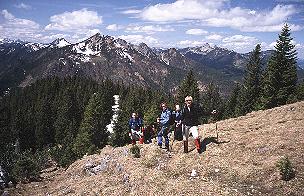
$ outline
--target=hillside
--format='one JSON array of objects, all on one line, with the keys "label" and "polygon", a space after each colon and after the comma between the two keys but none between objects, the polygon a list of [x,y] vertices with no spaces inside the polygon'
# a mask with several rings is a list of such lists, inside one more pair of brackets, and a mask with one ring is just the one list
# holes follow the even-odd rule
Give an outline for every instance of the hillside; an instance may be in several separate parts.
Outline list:
[{"label": "hillside", "polygon": [[[17,185],[16,189],[6,190],[12,195],[301,195],[304,191],[304,101],[268,110],[253,112],[241,117],[217,122],[219,137],[218,143],[216,139],[215,124],[207,124],[200,127],[201,137],[205,137],[203,144],[205,146],[203,154],[199,154],[194,150],[185,155],[182,151],[182,142],[174,141],[172,152],[168,153],[163,150],[157,148],[155,144],[141,145],[141,158],[134,158],[129,152],[130,146],[115,148],[108,146],[101,150],[100,154],[91,155],[77,161],[65,170],[61,168],[50,168],[42,173],[43,181]],[[296,171],[295,178],[287,182],[280,179],[276,163],[283,156],[288,156]],[[190,177],[192,170],[196,170],[198,176]],[[190,149],[194,149],[194,142],[190,140]]]}]

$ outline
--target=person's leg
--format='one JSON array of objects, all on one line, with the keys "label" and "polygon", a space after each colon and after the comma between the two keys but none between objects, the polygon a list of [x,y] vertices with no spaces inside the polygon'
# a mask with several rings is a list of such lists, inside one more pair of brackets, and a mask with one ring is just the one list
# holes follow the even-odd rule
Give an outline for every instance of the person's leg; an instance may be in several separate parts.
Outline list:
[{"label": "person's leg", "polygon": [[161,127],[161,129],[158,133],[157,136],[158,146],[162,147],[162,143],[163,131],[164,127]]},{"label": "person's leg", "polygon": [[175,134],[174,135],[176,140],[181,141],[183,139],[182,134],[182,128],[181,124],[175,128]]},{"label": "person's leg", "polygon": [[169,136],[168,135],[169,131],[169,127],[164,127],[163,134],[164,140],[165,138],[165,146],[168,151],[169,149]]},{"label": "person's leg", "polygon": [[188,143],[189,131],[190,127],[185,125],[182,125],[183,140],[184,146],[184,153],[188,153]]},{"label": "person's leg", "polygon": [[190,131],[192,134],[195,140],[195,145],[198,152],[200,152],[201,149],[200,144],[200,140],[198,130],[198,126],[192,126],[190,129]]},{"label": "person's leg", "polygon": [[135,145],[136,143],[136,131],[133,129],[131,129],[131,137],[132,145]]}]

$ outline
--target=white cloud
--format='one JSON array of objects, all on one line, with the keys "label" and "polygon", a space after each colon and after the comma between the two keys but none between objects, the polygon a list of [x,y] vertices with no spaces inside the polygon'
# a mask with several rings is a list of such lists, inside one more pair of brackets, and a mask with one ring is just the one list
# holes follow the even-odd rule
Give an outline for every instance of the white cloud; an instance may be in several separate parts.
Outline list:
[{"label": "white cloud", "polygon": [[233,36],[227,37],[222,40],[223,44],[219,45],[222,47],[234,50],[240,52],[247,52],[252,50],[257,43],[258,45],[258,41],[255,37],[240,35],[235,35]]},{"label": "white cloud", "polygon": [[[218,17],[213,17],[209,18],[204,21],[207,25],[211,26],[220,27],[229,27],[240,30],[246,32],[275,32],[280,31],[285,22],[290,17],[297,12],[293,5],[277,5],[269,12],[260,12],[254,11],[247,9],[243,9],[239,7],[233,8],[229,10],[225,10],[221,11]],[[292,26],[292,30],[296,31],[301,29],[300,25],[289,24]]]},{"label": "white cloud", "polygon": [[[231,7],[226,0],[220,0],[216,1],[208,0],[203,1],[201,0],[178,0],[172,3],[162,4],[158,4],[146,7],[137,16],[144,20],[158,22],[171,22],[185,20],[200,20],[204,26],[223,27],[228,27],[246,32],[276,32],[281,30],[281,28],[286,21],[298,12],[294,5],[277,5],[271,10],[254,10],[238,7]],[[301,30],[303,27],[294,24],[290,24],[293,31]]]},{"label": "white cloud", "polygon": [[129,25],[125,30],[125,32],[138,33],[154,34],[156,32],[163,32],[174,31],[174,28],[173,28],[169,26],[152,25],[140,26]]},{"label": "white cloud", "polygon": [[147,7],[143,9],[139,16],[140,17],[145,20],[161,22],[162,21],[175,21],[189,19],[201,19],[208,18],[209,14],[213,16],[217,14],[217,8],[221,7],[225,0],[217,0],[219,1],[207,0],[204,1],[200,0],[178,0],[173,3],[163,4],[159,4]]},{"label": "white cloud", "polygon": [[116,24],[112,24],[110,25],[109,25],[105,28],[108,30],[113,31],[117,31],[123,28],[124,27]]},{"label": "white cloud", "polygon": [[186,31],[186,34],[195,35],[201,35],[206,34],[209,32],[202,29],[190,29]]},{"label": "white cloud", "polygon": [[61,14],[52,16],[50,18],[51,23],[46,26],[45,29],[48,30],[55,30],[71,32],[78,31],[82,31],[82,30],[98,26],[98,25],[102,24],[102,16],[99,16],[97,12],[93,11],[90,11],[84,8],[84,9],[79,10],[71,12],[65,12]]},{"label": "white cloud", "polygon": [[214,34],[204,37],[209,40],[221,40],[223,37],[221,35],[215,34]]},{"label": "white cloud", "polygon": [[31,40],[37,36],[38,35],[35,35],[40,33],[40,25],[37,23],[33,21],[25,19],[19,18],[17,18],[6,10],[2,10],[0,13],[0,21],[3,21],[1,25],[1,36],[8,38],[15,39],[29,39]]},{"label": "white cloud", "polygon": [[195,41],[191,40],[183,40],[179,42],[178,41],[178,45],[181,45],[182,47],[191,46],[200,46],[206,43],[207,42],[201,41],[197,41],[193,40]]},{"label": "white cloud", "polygon": [[23,4],[25,3],[22,3],[15,5],[16,8],[29,10],[30,8],[31,10],[31,6],[29,5]]},{"label": "white cloud", "polygon": [[222,42],[227,43],[233,43],[248,44],[254,43],[258,40],[254,37],[248,36],[239,35],[235,35],[233,36],[227,37],[222,40]]},{"label": "white cloud", "polygon": [[159,43],[158,39],[155,38],[150,36],[136,35],[122,35],[118,37],[134,44],[145,43],[148,45],[154,46],[159,44]]},{"label": "white cloud", "polygon": [[129,9],[131,10],[126,10],[119,13],[126,14],[138,14],[142,12],[141,10],[133,9]]}]

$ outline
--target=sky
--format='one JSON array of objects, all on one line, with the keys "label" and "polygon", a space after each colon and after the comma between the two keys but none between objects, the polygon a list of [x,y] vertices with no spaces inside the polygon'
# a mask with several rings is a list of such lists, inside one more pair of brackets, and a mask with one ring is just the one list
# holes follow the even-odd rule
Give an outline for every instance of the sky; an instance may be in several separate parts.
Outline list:
[{"label": "sky", "polygon": [[0,0],[0,39],[7,38],[43,43],[49,43],[56,39],[62,37],[71,43],[76,43],[98,33],[124,39],[129,42],[136,44],[143,42],[152,47],[159,47],[168,48],[173,47],[182,48],[192,46],[200,46],[207,43],[239,52],[244,53],[252,51],[257,44],[261,44],[263,50],[272,49],[284,24],[288,23],[291,29],[291,36],[298,52],[298,58],[304,58],[304,0],[71,0]]}]

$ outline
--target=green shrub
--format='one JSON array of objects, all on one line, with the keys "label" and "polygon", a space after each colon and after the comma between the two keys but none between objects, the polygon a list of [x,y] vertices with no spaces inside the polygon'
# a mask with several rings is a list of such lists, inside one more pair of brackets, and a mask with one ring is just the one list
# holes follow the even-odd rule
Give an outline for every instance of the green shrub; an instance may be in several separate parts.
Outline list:
[{"label": "green shrub", "polygon": [[36,180],[39,178],[39,166],[36,159],[31,152],[27,151],[25,151],[19,156],[14,165],[12,171],[13,176],[17,181],[28,182]]},{"label": "green shrub", "polygon": [[291,180],[293,177],[294,179],[295,174],[295,170],[294,170],[290,161],[288,158],[289,157],[283,157],[279,160],[278,161],[276,165],[280,172],[282,179],[286,181]]},{"label": "green shrub", "polygon": [[72,149],[71,145],[69,145],[64,147],[60,146],[55,146],[50,149],[50,153],[53,160],[55,160],[58,164],[59,165],[63,167],[67,167],[75,161],[79,157],[77,157]]},{"label": "green shrub", "polygon": [[136,145],[134,145],[130,148],[130,152],[134,155],[135,158],[139,158],[140,156],[140,148]]}]

